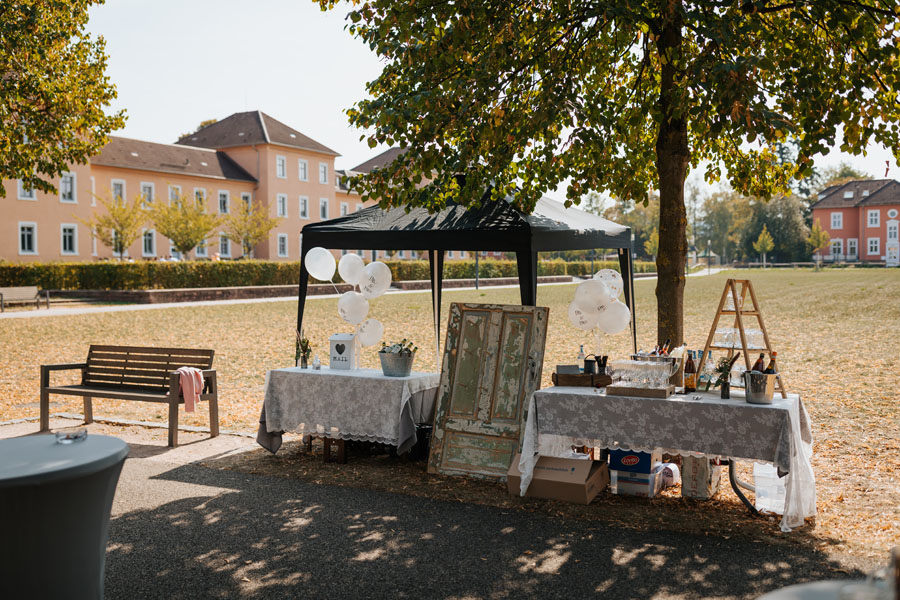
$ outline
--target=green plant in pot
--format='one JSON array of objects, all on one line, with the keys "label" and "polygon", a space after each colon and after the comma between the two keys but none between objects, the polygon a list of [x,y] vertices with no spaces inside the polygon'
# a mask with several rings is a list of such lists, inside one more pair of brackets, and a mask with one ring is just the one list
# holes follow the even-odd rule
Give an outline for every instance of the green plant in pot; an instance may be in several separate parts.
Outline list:
[{"label": "green plant in pot", "polygon": [[306,369],[312,352],[311,344],[309,340],[303,336],[302,332],[297,332],[295,348],[295,366],[299,366]]},{"label": "green plant in pot", "polygon": [[414,344],[404,338],[401,342],[388,344],[382,342],[382,347],[378,354],[381,361],[382,369],[385,376],[392,377],[406,377],[410,375],[415,354],[418,349]]},{"label": "green plant in pot", "polygon": [[726,399],[730,398],[730,383],[731,371],[735,363],[741,355],[735,354],[732,358],[725,357],[721,357],[716,365],[715,372],[718,376],[713,387],[717,387],[721,386],[721,398]]}]

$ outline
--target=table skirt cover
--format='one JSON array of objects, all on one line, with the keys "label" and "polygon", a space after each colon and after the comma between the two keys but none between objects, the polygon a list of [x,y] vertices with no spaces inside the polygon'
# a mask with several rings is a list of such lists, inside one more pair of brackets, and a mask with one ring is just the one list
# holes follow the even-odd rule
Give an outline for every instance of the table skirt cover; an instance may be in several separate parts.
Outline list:
[{"label": "table skirt cover", "polygon": [[706,392],[663,399],[606,395],[595,389],[571,387],[552,387],[534,392],[530,401],[523,441],[520,469],[522,473],[521,494],[527,490],[538,455],[563,456],[570,454],[572,445],[623,449],[648,452],[656,451],[687,456],[708,456],[774,464],[781,475],[785,475],[786,493],[785,510],[781,525],[783,531],[802,525],[805,517],[815,516],[815,480],[811,465],[812,447],[811,423],[799,395],[791,394],[785,399],[776,396],[771,405],[748,404],[742,396],[723,400],[716,394]]},{"label": "table skirt cover", "polygon": [[287,431],[338,439],[377,442],[395,446],[399,453],[407,452],[416,442],[416,423],[432,422],[435,396],[440,374],[415,372],[406,377],[387,377],[378,369],[332,370],[324,367],[320,370],[293,368],[277,369],[268,372],[265,387],[265,397],[261,427],[271,434]]}]

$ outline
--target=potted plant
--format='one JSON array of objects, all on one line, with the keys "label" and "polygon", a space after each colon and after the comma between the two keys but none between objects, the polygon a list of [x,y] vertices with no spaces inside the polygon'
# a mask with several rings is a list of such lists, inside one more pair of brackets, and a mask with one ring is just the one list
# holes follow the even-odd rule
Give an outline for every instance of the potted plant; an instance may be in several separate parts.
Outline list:
[{"label": "potted plant", "polygon": [[739,354],[735,354],[732,358],[725,357],[721,357],[718,362],[714,372],[718,375],[713,387],[717,387],[721,385],[721,399],[730,399],[730,383],[731,371],[735,363],[740,356]]},{"label": "potted plant", "polygon": [[312,352],[310,341],[303,336],[302,332],[297,332],[297,335],[295,349],[295,366],[299,366],[302,368],[308,368],[308,362]]},{"label": "potted plant", "polygon": [[410,375],[415,354],[418,348],[404,338],[401,342],[389,344],[382,342],[382,347],[378,354],[381,362],[383,374],[389,377],[406,377]]}]

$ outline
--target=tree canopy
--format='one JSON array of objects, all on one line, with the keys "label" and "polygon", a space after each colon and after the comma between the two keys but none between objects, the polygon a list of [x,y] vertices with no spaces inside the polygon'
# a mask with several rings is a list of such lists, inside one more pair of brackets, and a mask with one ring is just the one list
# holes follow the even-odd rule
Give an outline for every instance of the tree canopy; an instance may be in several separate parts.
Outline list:
[{"label": "tree canopy", "polygon": [[203,201],[189,196],[181,195],[171,201],[158,199],[151,204],[149,210],[150,218],[157,232],[171,240],[173,248],[185,256],[192,250],[201,245],[205,247],[207,238],[221,223],[221,218],[214,214],[207,213]]},{"label": "tree canopy", "polygon": [[226,236],[232,241],[241,245],[243,256],[248,257],[255,246],[268,238],[269,233],[283,219],[276,217],[269,217],[265,210],[254,210],[248,202],[240,202],[237,206],[224,220],[223,226]]},{"label": "tree canopy", "polygon": [[130,203],[124,200],[96,197],[105,209],[105,213],[93,212],[88,220],[78,219],[82,223],[89,227],[100,242],[106,246],[111,248],[115,257],[122,258],[127,250],[141,235],[142,228],[147,222],[147,212],[143,205],[143,196],[138,196]]},{"label": "tree canopy", "polygon": [[117,94],[106,74],[105,40],[91,38],[85,30],[88,19],[88,7],[103,0],[71,0],[67,2],[49,2],[29,0],[4,0],[0,6],[0,197],[7,194],[2,179],[21,179],[26,187],[49,192],[55,191],[51,180],[70,168],[69,164],[83,164],[106,144],[108,134],[124,125],[124,110],[106,115],[106,109]]},{"label": "tree canopy", "polygon": [[[537,3],[523,0],[460,0],[449,4],[424,0],[359,0],[350,8],[348,28],[385,61],[382,73],[367,85],[369,95],[347,111],[351,123],[365,130],[369,145],[397,145],[409,149],[388,165],[351,181],[364,198],[375,198],[383,205],[420,205],[438,209],[450,201],[476,204],[489,187],[494,201],[511,194],[522,209],[531,210],[542,194],[567,181],[567,201],[576,203],[590,190],[603,190],[618,198],[643,201],[651,190],[659,189],[660,209],[657,297],[659,338],[681,342],[685,261],[686,257],[684,183],[689,170],[704,164],[707,181],[727,178],[735,192],[766,199],[787,189],[792,178],[810,174],[815,154],[827,152],[842,132],[842,150],[858,153],[874,141],[900,151],[900,59],[895,28],[898,18],[896,3],[882,0],[808,0],[777,2],[766,0],[625,0],[603,3],[581,0]],[[793,161],[780,161],[774,146],[785,139],[795,140]],[[337,0],[318,0],[323,9],[337,5]]]}]

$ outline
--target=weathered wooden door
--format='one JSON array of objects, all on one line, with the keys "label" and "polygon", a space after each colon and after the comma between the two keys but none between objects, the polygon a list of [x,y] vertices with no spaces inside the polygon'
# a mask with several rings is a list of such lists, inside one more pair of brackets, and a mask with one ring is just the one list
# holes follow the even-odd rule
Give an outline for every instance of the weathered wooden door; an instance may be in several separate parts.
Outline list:
[{"label": "weathered wooden door", "polygon": [[428,469],[430,473],[463,474],[492,478],[505,477],[513,456],[517,451],[530,395],[540,383],[549,309],[542,307],[452,303],[450,312]]}]

